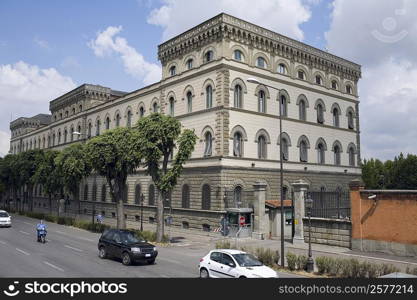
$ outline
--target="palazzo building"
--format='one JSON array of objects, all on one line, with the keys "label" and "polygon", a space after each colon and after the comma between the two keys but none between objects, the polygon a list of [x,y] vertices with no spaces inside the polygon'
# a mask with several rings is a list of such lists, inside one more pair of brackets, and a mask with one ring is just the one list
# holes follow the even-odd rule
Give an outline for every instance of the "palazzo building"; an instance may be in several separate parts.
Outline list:
[{"label": "palazzo building", "polygon": [[[127,93],[96,85],[84,84],[50,102],[50,115],[40,114],[30,118],[19,118],[10,124],[11,134],[10,153],[17,153],[35,148],[60,150],[73,143],[83,141],[119,126],[132,126],[142,117],[158,111],[176,117],[184,127],[194,129],[198,139],[195,149],[167,203],[175,225],[190,228],[209,230],[219,226],[219,219],[227,212],[247,212],[249,225],[253,220],[254,185],[260,183],[265,186],[267,203],[279,199],[280,165],[279,147],[282,142],[285,199],[291,199],[291,183],[300,179],[308,182],[311,190],[346,190],[349,181],[360,176],[360,142],[358,81],[361,76],[361,67],[357,64],[227,14],[222,13],[158,46],[158,56],[162,66],[162,79],[155,84]],[[139,221],[140,198],[143,193],[145,222],[155,222],[157,191],[149,176],[140,169],[138,175],[128,177],[128,192],[125,197],[128,222]],[[104,179],[97,176],[90,176],[80,187],[81,213],[90,214],[93,206],[108,218],[115,218],[116,207],[112,202]],[[46,205],[41,200],[46,198],[39,186],[34,191],[41,209]],[[275,223],[270,222],[261,232],[276,234]],[[282,137],[279,136],[279,105],[281,105]],[[261,84],[247,82],[250,77],[257,79]]]}]

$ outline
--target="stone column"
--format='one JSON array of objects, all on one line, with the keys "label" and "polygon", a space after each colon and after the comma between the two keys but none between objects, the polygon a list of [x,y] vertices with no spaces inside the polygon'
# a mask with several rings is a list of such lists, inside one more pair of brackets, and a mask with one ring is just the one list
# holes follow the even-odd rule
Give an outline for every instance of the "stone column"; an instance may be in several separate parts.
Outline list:
[{"label": "stone column", "polygon": [[305,197],[309,184],[301,179],[293,183],[292,182],[292,186],[294,191],[294,200],[293,198],[294,206],[294,212],[295,232],[293,240],[293,244],[305,244],[304,237],[303,218],[305,215],[305,207],[304,203]]},{"label": "stone column", "polygon": [[266,188],[266,184],[261,182],[257,182],[253,185],[254,189],[254,207],[253,230],[252,237],[258,239],[264,239],[264,235],[266,230],[265,225],[265,208]]}]

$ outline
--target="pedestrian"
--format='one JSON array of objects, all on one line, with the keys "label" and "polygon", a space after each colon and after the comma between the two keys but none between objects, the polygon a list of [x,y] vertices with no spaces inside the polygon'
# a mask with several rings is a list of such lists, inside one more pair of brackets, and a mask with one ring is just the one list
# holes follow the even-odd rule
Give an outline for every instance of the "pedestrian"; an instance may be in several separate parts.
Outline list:
[{"label": "pedestrian", "polygon": [[97,223],[102,224],[103,220],[103,216],[100,214],[98,214],[96,218]]}]

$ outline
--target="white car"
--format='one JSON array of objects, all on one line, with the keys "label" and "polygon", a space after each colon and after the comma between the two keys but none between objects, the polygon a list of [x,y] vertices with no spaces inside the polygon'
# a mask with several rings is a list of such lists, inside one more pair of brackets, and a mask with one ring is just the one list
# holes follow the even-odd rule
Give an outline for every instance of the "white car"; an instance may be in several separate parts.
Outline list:
[{"label": "white car", "polygon": [[218,249],[210,251],[205,257],[200,259],[199,267],[200,277],[203,278],[278,278],[278,274],[272,269],[264,265],[251,254],[237,250],[227,249]]},{"label": "white car", "polygon": [[0,227],[11,227],[11,217],[6,211],[2,210],[0,210]]}]

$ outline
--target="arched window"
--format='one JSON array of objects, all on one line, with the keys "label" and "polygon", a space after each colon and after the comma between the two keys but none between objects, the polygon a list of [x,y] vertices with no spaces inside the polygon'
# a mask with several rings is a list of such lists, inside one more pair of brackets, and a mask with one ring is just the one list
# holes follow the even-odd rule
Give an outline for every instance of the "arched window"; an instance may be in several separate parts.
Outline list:
[{"label": "arched window", "polygon": [[258,94],[258,112],[265,113],[266,111],[266,95],[264,91],[262,90],[260,90]]},{"label": "arched window", "polygon": [[306,104],[304,100],[300,100],[299,103],[299,119],[303,121],[306,121]]},{"label": "arched window", "polygon": [[243,93],[242,87],[240,85],[236,85],[234,89],[234,107],[237,108],[242,108],[243,106],[243,97],[242,91]]},{"label": "arched window", "polygon": [[348,128],[350,129],[354,129],[354,120],[353,113],[354,112],[350,111],[348,113]]},{"label": "arched window", "polygon": [[212,136],[210,132],[208,130],[205,134],[205,143],[204,156],[211,156],[212,154]]},{"label": "arched window", "polygon": [[92,189],[92,201],[97,201],[97,185],[98,184],[94,183]]},{"label": "arched window", "polygon": [[127,115],[127,127],[131,128],[129,127],[131,127],[132,118],[132,114],[130,110],[128,110]]},{"label": "arched window", "polygon": [[186,99],[187,97],[187,112],[190,113],[192,112],[192,99],[193,97],[191,92],[189,92],[191,91],[187,92]]},{"label": "arched window", "polygon": [[155,205],[155,188],[153,184],[152,183],[149,187],[148,192],[149,205]]},{"label": "arched window", "polygon": [[340,165],[341,163],[340,147],[336,144],[333,149],[334,153],[334,164],[336,165]]},{"label": "arched window", "polygon": [[356,165],[355,158],[355,149],[352,147],[350,147],[348,152],[349,158],[349,164],[350,166],[354,166]]},{"label": "arched window", "polygon": [[42,147],[44,150],[45,146],[45,137],[43,137],[42,142]]},{"label": "arched window", "polygon": [[144,115],[144,108],[142,105],[139,110],[139,115],[141,119]]},{"label": "arched window", "polygon": [[306,78],[305,74],[303,70],[298,70],[297,75],[298,79],[303,80],[307,79]]},{"label": "arched window", "polygon": [[285,65],[285,64],[282,63],[278,65],[278,73],[283,74],[287,74],[287,69]]},{"label": "arched window", "polygon": [[351,94],[352,94],[352,87],[350,85],[346,85],[346,93]]},{"label": "arched window", "polygon": [[87,134],[88,132],[88,138],[90,138],[92,134],[92,125],[90,122],[88,125],[88,129]]},{"label": "arched window", "polygon": [[281,140],[282,146],[282,152],[283,160],[288,161],[289,159],[289,150],[288,141],[284,136]]},{"label": "arched window", "polygon": [[286,117],[288,114],[287,108],[288,108],[287,104],[287,100],[285,96],[283,94],[280,98],[280,115]]},{"label": "arched window", "polygon": [[315,80],[316,78],[316,84],[321,85],[323,84],[323,81],[321,76],[320,75],[316,75]]},{"label": "arched window", "polygon": [[189,185],[185,184],[184,184],[182,188],[182,208],[190,208],[190,190]]},{"label": "arched window", "polygon": [[202,188],[202,209],[205,210],[210,210],[211,204],[211,190],[210,185],[206,184],[204,184]]},{"label": "arched window", "polygon": [[82,105],[79,105],[79,112],[82,112]]},{"label": "arched window", "polygon": [[[61,133],[59,130],[58,135],[58,144],[62,143],[61,142]],[[31,144],[30,148],[32,148],[32,142],[31,140]]]},{"label": "arched window", "polygon": [[321,103],[320,102],[317,106],[317,122],[321,124],[325,123],[324,122],[324,111],[323,107]]},{"label": "arched window", "polygon": [[258,158],[261,159],[267,159],[267,146],[266,139],[264,135],[260,135],[258,138]]},{"label": "arched window", "polygon": [[96,136],[100,135],[100,127],[101,123],[100,120],[97,120],[96,125]]},{"label": "arched window", "polygon": [[75,115],[76,110],[74,109],[76,108],[72,108],[72,115]]},{"label": "arched window", "polygon": [[323,144],[321,143],[319,143],[317,147],[318,163],[321,164],[325,164],[325,148]]},{"label": "arched window", "polygon": [[243,155],[243,140],[242,135],[240,132],[236,132],[234,135],[233,140],[233,155],[237,157],[242,157]]},{"label": "arched window", "polygon": [[176,75],[176,67],[175,66],[171,66],[169,70],[170,76],[172,76]]},{"label": "arched window", "polygon": [[106,184],[104,184],[102,185],[101,194],[101,201],[104,202],[106,201],[106,197],[107,193]]},{"label": "arched window", "polygon": [[239,50],[235,50],[234,53],[234,59],[240,61],[244,60],[243,59],[243,53]]},{"label": "arched window", "polygon": [[88,184],[85,184],[84,189],[84,201],[88,201]]},{"label": "arched window", "polygon": [[[55,132],[52,137],[52,146],[55,146],[56,138]],[[28,150],[28,144],[26,141],[26,150]]]},{"label": "arched window", "polygon": [[187,60],[186,65],[188,70],[192,69],[193,67],[193,58],[192,60],[191,58]]},{"label": "arched window", "polygon": [[82,126],[78,125],[77,130],[77,132],[80,133],[79,135],[78,133],[77,135],[77,139],[78,141],[81,137],[81,131],[81,127]]},{"label": "arched window", "polygon": [[175,102],[173,97],[172,96],[169,100],[169,114],[170,116],[174,116],[174,108],[175,108],[174,104]]},{"label": "arched window", "polygon": [[335,107],[333,110],[333,124],[335,127],[339,127],[340,123],[339,122],[339,112],[338,108]]},{"label": "arched window", "polygon": [[331,88],[335,90],[339,89],[338,88],[338,85],[336,80],[333,80],[331,83]]},{"label": "arched window", "polygon": [[240,186],[236,186],[233,193],[233,197],[234,203],[236,207],[240,207],[240,206],[242,202],[242,187]]},{"label": "arched window", "polygon": [[67,141],[68,132],[66,128],[64,131],[64,143],[68,142]]},{"label": "arched window", "polygon": [[69,116],[69,112],[67,111],[65,111],[65,117],[68,117]]},{"label": "arched window", "polygon": [[307,162],[308,160],[308,149],[307,142],[304,140],[303,139],[300,143],[300,161],[303,162]]},{"label": "arched window", "polygon": [[105,128],[106,130],[110,129],[110,117],[106,117],[105,124]]},{"label": "arched window", "polygon": [[266,68],[266,60],[262,57],[258,57],[256,63],[257,67],[264,68]]},{"label": "arched window", "polygon": [[209,62],[213,60],[214,58],[214,54],[212,50],[210,50],[206,52],[205,55],[205,62]]},{"label": "arched window", "polygon": [[136,184],[135,189],[135,204],[141,204],[141,186],[140,184]]},{"label": "arched window", "polygon": [[153,113],[157,113],[158,111],[158,104],[155,102],[153,105]]},{"label": "arched window", "polygon": [[120,114],[117,114],[116,117],[116,127],[119,127],[120,125],[120,118],[121,120]]},{"label": "arched window", "polygon": [[213,100],[213,90],[211,85],[208,85],[206,88],[206,107],[207,109],[212,108],[213,103],[212,98]]}]

